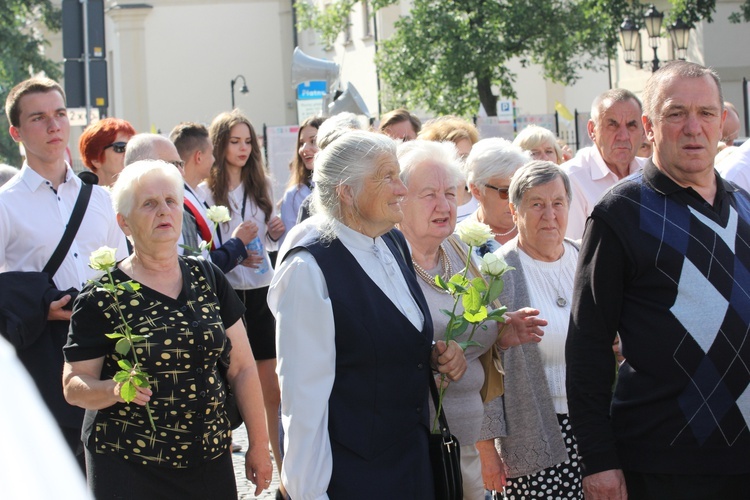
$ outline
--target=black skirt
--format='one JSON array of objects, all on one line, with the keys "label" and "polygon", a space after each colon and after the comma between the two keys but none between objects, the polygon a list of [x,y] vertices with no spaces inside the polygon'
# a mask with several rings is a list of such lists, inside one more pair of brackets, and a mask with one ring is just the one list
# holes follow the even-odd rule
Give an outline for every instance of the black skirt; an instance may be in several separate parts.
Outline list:
[{"label": "black skirt", "polygon": [[231,454],[229,450],[217,459],[194,467],[184,468],[173,468],[154,465],[145,465],[124,459],[114,454],[96,454],[85,448],[88,486],[96,500],[170,500],[174,499],[187,500],[237,500],[237,491]]}]

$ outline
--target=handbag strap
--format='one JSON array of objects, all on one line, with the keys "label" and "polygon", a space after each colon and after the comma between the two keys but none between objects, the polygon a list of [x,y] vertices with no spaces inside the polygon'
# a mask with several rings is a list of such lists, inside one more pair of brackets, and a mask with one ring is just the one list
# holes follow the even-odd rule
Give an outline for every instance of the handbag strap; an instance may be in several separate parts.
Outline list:
[{"label": "handbag strap", "polygon": [[81,187],[70,218],[68,222],[64,233],[54,252],[42,271],[53,277],[62,263],[76,235],[81,223],[89,201],[93,187],[91,184],[82,183]]},{"label": "handbag strap", "polygon": [[[445,416],[445,410],[443,406],[438,417],[438,421],[440,429],[441,436],[445,439],[451,439],[451,435],[447,420]],[[432,397],[433,402],[436,410],[437,411],[439,407],[439,396],[437,386],[434,378],[430,373],[428,376],[430,380],[430,390]]]}]

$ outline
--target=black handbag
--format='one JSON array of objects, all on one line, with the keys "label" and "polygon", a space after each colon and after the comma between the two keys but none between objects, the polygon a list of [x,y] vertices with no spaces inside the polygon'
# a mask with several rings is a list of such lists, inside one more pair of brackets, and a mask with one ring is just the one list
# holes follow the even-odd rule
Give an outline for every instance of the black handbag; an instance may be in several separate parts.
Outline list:
[{"label": "black handbag", "polygon": [[62,263],[79,229],[91,195],[92,188],[91,184],[82,184],[71,215],[61,239],[43,270],[38,272],[13,271],[0,273],[0,334],[8,340],[19,351],[29,348],[41,337],[48,327],[47,316],[50,303],[70,294],[72,299],[64,308],[71,309],[78,290],[72,288],[64,291],[58,290],[52,279]]},{"label": "black handbag", "polygon": [[[461,500],[463,496],[462,476],[460,465],[460,446],[458,440],[450,432],[444,410],[438,416],[439,434],[429,434],[429,454],[433,472],[435,495],[436,500]],[[439,396],[434,377],[430,374],[430,392],[437,412],[439,404]]]},{"label": "black handbag", "polygon": [[[237,429],[243,422],[241,414],[238,407],[236,399],[228,380],[227,376],[230,360],[230,355],[232,347],[230,339],[226,336],[224,348],[219,358],[217,365],[217,369],[224,382],[226,393],[224,405],[225,413],[232,430]],[[205,259],[199,256],[191,256],[187,258],[194,261],[196,261],[201,268],[212,290],[216,296],[216,279],[212,265]]]}]

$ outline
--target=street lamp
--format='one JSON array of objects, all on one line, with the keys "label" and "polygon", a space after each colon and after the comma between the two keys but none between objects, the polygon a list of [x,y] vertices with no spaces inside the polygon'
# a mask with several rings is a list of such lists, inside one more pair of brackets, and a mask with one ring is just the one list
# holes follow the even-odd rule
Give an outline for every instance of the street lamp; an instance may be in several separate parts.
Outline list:
[{"label": "street lamp", "polygon": [[[658,57],[657,50],[660,44],[662,26],[664,14],[659,12],[652,3],[641,16],[649,38],[649,44],[654,54],[651,63],[651,70],[655,71],[659,69],[661,62]],[[640,26],[630,18],[626,18],[620,27],[621,44],[625,53],[625,62],[641,68],[647,63],[639,59],[635,60],[635,50],[640,50],[639,39]],[[670,34],[673,44],[677,48],[678,59],[685,59],[691,27],[679,19],[667,28]]]},{"label": "street lamp", "polygon": [[240,94],[245,94],[250,93],[246,83],[245,77],[242,75],[238,75],[233,79],[232,79],[230,83],[231,91],[231,109],[234,110],[235,108],[235,85],[238,79],[242,79],[242,85],[240,89]]}]

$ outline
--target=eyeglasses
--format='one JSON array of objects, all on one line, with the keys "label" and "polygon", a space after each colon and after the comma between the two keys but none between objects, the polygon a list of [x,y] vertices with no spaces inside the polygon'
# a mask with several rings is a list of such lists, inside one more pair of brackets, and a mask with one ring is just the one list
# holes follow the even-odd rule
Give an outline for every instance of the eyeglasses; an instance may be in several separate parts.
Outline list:
[{"label": "eyeglasses", "polygon": [[127,144],[126,142],[115,142],[113,143],[108,145],[103,148],[105,150],[111,147],[113,151],[120,154],[125,153]]},{"label": "eyeglasses", "polygon": [[167,163],[169,163],[173,165],[179,169],[182,169],[184,166],[185,162],[182,160],[168,160]]},{"label": "eyeglasses", "polygon": [[498,192],[500,199],[505,200],[509,199],[509,188],[504,188],[498,187],[488,184],[484,184],[485,187],[495,190]]}]

